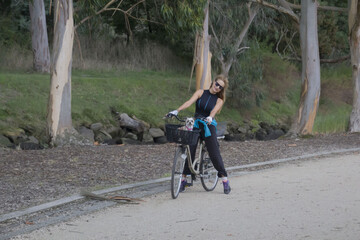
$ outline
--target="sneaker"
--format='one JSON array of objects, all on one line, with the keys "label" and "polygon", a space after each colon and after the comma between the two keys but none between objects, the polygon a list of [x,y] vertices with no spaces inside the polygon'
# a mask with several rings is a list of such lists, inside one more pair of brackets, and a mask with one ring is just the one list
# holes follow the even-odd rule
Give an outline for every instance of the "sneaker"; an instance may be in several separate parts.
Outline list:
[{"label": "sneaker", "polygon": [[229,180],[228,179],[225,183],[223,180],[224,193],[227,194],[229,194],[231,190],[231,188],[229,184]]},{"label": "sneaker", "polygon": [[187,180],[185,179],[181,181],[180,189],[179,192],[183,192],[184,191],[186,186],[187,186]]}]

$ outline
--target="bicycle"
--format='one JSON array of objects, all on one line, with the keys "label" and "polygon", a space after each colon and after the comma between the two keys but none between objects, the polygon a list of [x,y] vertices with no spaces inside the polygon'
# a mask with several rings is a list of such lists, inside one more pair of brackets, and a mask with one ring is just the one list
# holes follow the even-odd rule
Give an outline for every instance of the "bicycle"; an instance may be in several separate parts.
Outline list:
[{"label": "bicycle", "polygon": [[[199,176],[203,187],[206,191],[210,191],[214,190],[217,184],[218,180],[217,170],[214,167],[208,154],[205,144],[204,139],[201,138],[199,129],[194,129],[191,131],[181,129],[182,125],[180,124],[171,124],[165,124],[166,134],[168,142],[177,143],[173,162],[171,180],[171,194],[173,199],[175,199],[179,196],[181,182],[183,178],[183,172],[186,160],[188,161],[188,165],[191,172],[194,176]],[[194,145],[197,144],[197,147],[198,157],[192,161],[190,151],[190,145]],[[174,117],[181,123],[186,122],[175,115],[168,115],[165,117],[170,118]],[[193,185],[193,176],[189,185]]]}]

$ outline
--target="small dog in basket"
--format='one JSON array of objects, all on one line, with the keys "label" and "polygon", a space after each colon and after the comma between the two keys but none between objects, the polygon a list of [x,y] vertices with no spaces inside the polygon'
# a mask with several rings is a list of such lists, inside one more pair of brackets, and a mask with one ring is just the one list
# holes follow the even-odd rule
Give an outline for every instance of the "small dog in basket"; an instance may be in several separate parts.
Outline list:
[{"label": "small dog in basket", "polygon": [[180,127],[179,129],[182,130],[192,131],[193,129],[194,123],[194,119],[192,118],[187,118],[185,121],[185,126]]}]

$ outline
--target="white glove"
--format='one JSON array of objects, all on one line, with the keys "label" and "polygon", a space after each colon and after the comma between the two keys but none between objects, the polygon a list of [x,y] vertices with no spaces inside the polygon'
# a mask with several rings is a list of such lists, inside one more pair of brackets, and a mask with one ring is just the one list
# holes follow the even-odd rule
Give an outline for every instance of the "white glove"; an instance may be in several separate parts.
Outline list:
[{"label": "white glove", "polygon": [[176,116],[178,115],[178,111],[176,110],[174,110],[168,113]]},{"label": "white glove", "polygon": [[208,116],[205,120],[208,124],[212,124],[211,123],[213,119],[211,116]]}]

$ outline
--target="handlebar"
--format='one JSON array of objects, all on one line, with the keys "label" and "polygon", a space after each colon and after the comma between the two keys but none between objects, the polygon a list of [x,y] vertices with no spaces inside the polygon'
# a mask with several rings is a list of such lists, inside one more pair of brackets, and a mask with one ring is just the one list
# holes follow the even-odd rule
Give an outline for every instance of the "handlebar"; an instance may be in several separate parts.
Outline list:
[{"label": "handlebar", "polygon": [[[178,121],[183,122],[185,122],[185,120],[181,118],[177,117],[179,116],[174,114],[169,113],[163,118],[166,119],[175,117]],[[206,117],[200,117],[202,118],[197,118],[195,119],[199,119],[203,121],[206,121]]]},{"label": "handlebar", "polygon": [[164,118],[164,119],[168,118],[172,118],[175,117],[178,121],[183,122],[185,122],[185,120],[180,118],[176,115],[174,114],[168,113]]}]

